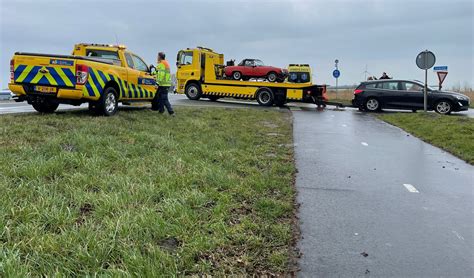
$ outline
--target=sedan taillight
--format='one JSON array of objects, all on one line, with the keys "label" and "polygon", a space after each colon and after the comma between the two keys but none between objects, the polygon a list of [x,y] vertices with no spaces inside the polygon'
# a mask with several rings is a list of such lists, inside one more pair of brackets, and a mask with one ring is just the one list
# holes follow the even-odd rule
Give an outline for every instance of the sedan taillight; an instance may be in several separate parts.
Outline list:
[{"label": "sedan taillight", "polygon": [[360,94],[360,93],[364,92],[364,91],[360,89],[356,89],[355,91],[354,89],[354,95]]},{"label": "sedan taillight", "polygon": [[87,82],[89,74],[89,67],[85,65],[77,64],[76,65],[76,84],[80,85],[84,85]]}]

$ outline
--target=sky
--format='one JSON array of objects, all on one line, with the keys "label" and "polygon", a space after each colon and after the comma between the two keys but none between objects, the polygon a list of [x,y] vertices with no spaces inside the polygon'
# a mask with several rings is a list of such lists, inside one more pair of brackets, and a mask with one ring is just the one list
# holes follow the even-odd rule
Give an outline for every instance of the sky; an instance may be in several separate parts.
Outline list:
[{"label": "sky", "polygon": [[[394,78],[424,80],[424,72],[416,67],[415,58],[419,52],[428,49],[436,55],[436,65],[447,65],[449,70],[444,86],[474,86],[474,0],[359,0],[355,1],[255,0],[208,0],[202,1],[176,0],[156,1],[128,0],[77,1],[63,0],[0,0],[0,88],[6,88],[9,81],[9,62],[15,51],[63,54],[71,54],[74,44],[81,42],[123,44],[150,64],[156,64],[156,52],[164,51],[171,65],[175,63],[177,51],[190,47],[205,46],[225,55],[225,60],[251,58],[259,58],[269,65],[284,67],[291,63],[309,63],[313,69],[313,83],[335,85],[335,80],[332,76],[335,58],[339,60],[339,84],[356,84],[365,79],[366,66],[369,74],[379,77],[384,71]],[[428,74],[430,85],[438,84],[436,75],[431,69]]]}]

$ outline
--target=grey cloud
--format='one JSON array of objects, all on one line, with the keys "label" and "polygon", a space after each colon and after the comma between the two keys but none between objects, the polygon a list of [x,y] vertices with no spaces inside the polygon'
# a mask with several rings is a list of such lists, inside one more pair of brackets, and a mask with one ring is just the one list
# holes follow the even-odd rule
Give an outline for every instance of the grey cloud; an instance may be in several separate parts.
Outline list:
[{"label": "grey cloud", "polygon": [[[226,59],[260,58],[270,65],[285,66],[290,63],[310,63],[314,70],[317,83],[335,83],[331,75],[334,58],[340,58],[342,72],[340,83],[352,84],[361,81],[365,64],[369,65],[369,71],[376,75],[386,71],[397,77],[421,79],[422,73],[415,67],[414,58],[419,51],[428,48],[438,56],[438,61],[451,67],[447,81],[448,85],[466,81],[473,85],[473,2],[468,0],[454,1],[387,1],[306,1],[302,0],[282,1],[86,1],[51,0],[41,1],[14,1],[0,0],[0,48],[0,86],[4,88],[8,78],[8,62],[15,51],[70,53],[74,44],[80,42],[115,43],[116,38],[150,63],[154,63],[158,49],[166,51],[171,62],[179,49],[201,45],[210,47],[226,55]],[[430,83],[436,83],[435,75],[430,73]]]}]

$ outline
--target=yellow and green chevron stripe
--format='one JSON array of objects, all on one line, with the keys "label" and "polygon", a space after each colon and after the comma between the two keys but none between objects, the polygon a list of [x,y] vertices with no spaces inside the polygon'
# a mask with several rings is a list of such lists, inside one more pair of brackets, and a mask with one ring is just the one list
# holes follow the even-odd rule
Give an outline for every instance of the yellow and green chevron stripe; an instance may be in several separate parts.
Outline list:
[{"label": "yellow and green chevron stripe", "polygon": [[15,67],[14,74],[14,82],[21,84],[26,84],[49,85],[63,87],[74,87],[76,82],[76,78],[74,73],[68,68],[40,66],[23,65],[19,65]]},{"label": "yellow and green chevron stripe", "polygon": [[120,89],[119,93],[122,99],[129,99],[138,98],[136,99],[153,98],[154,96],[154,92],[141,87],[137,84],[133,84],[122,79],[115,75],[105,73],[102,71],[91,68],[90,67],[88,80],[83,89],[84,96],[89,97],[96,98],[100,97],[106,84],[111,80],[115,81],[118,85]]},{"label": "yellow and green chevron stripe", "polygon": [[[107,83],[112,80],[116,82],[120,89],[120,97],[123,99],[142,99],[153,98],[155,94],[155,91],[148,90],[139,85],[154,85],[149,82],[154,82],[154,79],[138,78],[138,84],[134,84],[122,79],[115,75],[106,73],[100,70],[90,67],[89,70],[89,77],[83,89],[83,96],[96,99],[100,97]],[[55,86],[67,88],[73,88],[76,84],[76,79],[75,75],[71,69],[66,67],[65,67],[19,65],[15,67],[14,74],[14,82],[20,84],[29,84],[51,86]]]}]

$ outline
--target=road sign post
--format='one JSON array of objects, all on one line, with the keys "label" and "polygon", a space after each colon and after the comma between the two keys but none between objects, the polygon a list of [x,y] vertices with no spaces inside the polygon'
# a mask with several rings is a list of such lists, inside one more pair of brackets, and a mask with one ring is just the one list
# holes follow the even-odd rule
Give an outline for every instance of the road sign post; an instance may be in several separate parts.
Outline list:
[{"label": "road sign post", "polygon": [[428,77],[427,71],[432,67],[433,67],[436,61],[436,57],[435,56],[431,51],[426,50],[419,53],[416,59],[416,63],[419,68],[425,70],[425,74],[424,95],[424,112],[427,112],[427,98],[428,100],[427,85],[428,81],[427,80],[427,75]]},{"label": "road sign post", "polygon": [[340,71],[338,69],[338,65],[339,61],[337,58],[335,61],[335,70],[333,72],[333,76],[336,80],[336,100],[338,97],[338,79],[340,75]]}]

